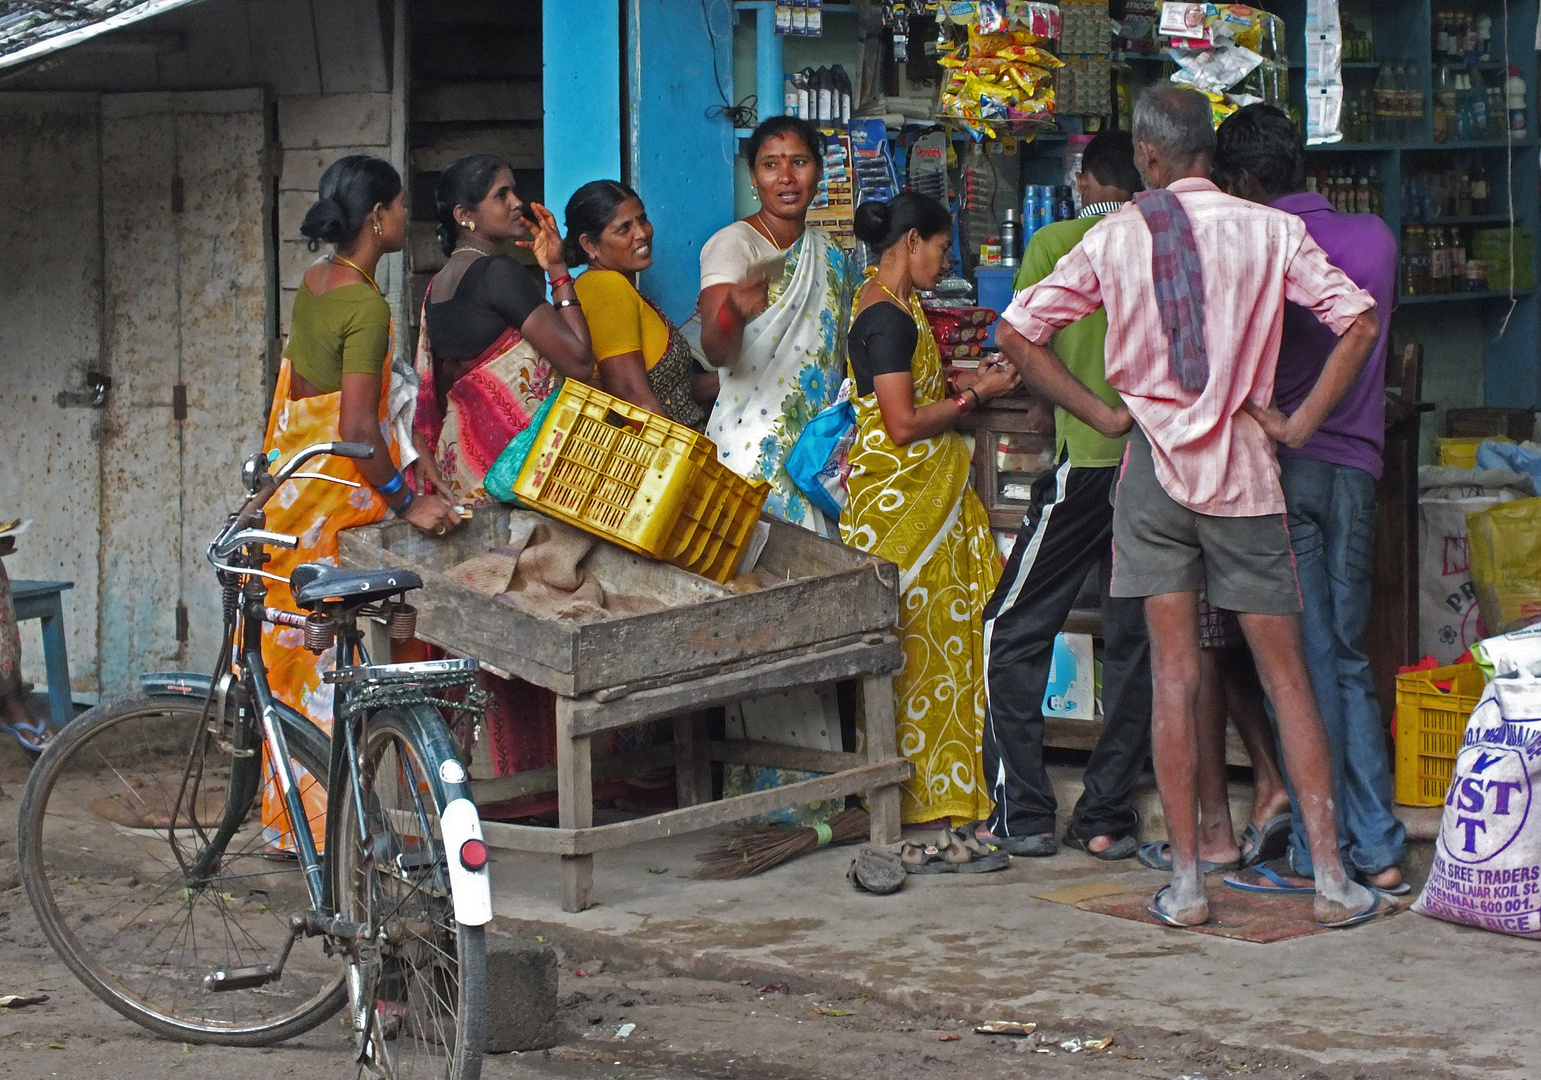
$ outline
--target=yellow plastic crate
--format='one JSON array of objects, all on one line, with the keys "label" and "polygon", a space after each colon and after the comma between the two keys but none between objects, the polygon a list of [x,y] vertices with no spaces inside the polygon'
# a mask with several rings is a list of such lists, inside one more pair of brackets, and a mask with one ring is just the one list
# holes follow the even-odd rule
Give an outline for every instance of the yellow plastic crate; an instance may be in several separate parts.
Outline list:
[{"label": "yellow plastic crate", "polygon": [[770,490],[768,483],[751,483],[720,463],[716,446],[704,435],[585,384],[569,379],[561,390],[514,485],[514,493],[528,505],[645,556],[660,559],[722,583],[732,578]]},{"label": "yellow plastic crate", "polygon": [[1499,435],[1476,437],[1443,437],[1435,439],[1435,464],[1445,466],[1469,469],[1476,469],[1476,452],[1481,443],[1486,441],[1511,442],[1507,437]]},{"label": "yellow plastic crate", "polygon": [[[1410,806],[1438,806],[1444,802],[1468,720],[1481,699],[1487,680],[1479,665],[1470,663],[1399,674],[1396,683],[1395,802]],[[1450,681],[1450,692],[1441,691],[1434,683]]]}]

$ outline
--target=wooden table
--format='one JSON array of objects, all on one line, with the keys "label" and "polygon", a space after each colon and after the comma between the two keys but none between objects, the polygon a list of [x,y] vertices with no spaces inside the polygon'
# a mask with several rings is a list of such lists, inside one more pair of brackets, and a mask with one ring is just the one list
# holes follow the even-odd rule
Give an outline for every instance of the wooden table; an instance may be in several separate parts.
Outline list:
[{"label": "wooden table", "polygon": [[[485,839],[493,846],[562,857],[564,911],[581,911],[593,902],[593,853],[845,795],[866,793],[874,844],[899,839],[899,786],[913,775],[913,764],[897,755],[891,676],[903,659],[893,630],[898,616],[897,567],[768,517],[770,537],[757,565],[781,581],[740,595],[702,578],[602,542],[585,562],[609,591],[657,596],[666,606],[656,612],[583,624],[536,617],[505,596],[479,595],[443,573],[468,558],[507,543],[512,518],[530,513],[497,505],[478,509],[472,521],[443,539],[429,538],[401,520],[345,531],[340,536],[341,563],[349,568],[407,568],[421,575],[425,587],[410,598],[418,608],[417,637],[462,656],[473,657],[494,673],[523,679],[556,692],[558,828],[484,822]],[[847,679],[861,679],[867,750],[861,755],[752,742],[707,740],[701,709],[790,688]],[[593,736],[662,718],[672,718],[680,809],[616,824],[593,825]],[[828,774],[772,789],[711,802],[710,762],[727,761]],[[511,795],[504,786],[484,802]]]}]

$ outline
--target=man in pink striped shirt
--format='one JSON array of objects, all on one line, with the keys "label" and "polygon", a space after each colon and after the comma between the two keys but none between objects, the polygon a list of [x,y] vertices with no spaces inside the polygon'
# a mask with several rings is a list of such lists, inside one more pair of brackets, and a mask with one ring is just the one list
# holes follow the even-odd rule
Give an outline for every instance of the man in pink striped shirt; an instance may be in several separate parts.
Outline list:
[{"label": "man in pink striped shirt", "polygon": [[[1391,902],[1347,878],[1339,858],[1329,752],[1301,649],[1298,597],[1274,442],[1300,446],[1311,436],[1354,382],[1379,334],[1373,298],[1331,264],[1297,217],[1223,194],[1208,178],[1215,140],[1207,98],[1165,82],[1148,89],[1135,107],[1133,129],[1136,160],[1149,191],[1093,228],[1046,279],[1015,297],[996,333],[999,345],[1033,388],[1111,438],[1136,424],[1122,467],[1115,504],[1113,595],[1145,598],[1154,680],[1153,751],[1172,854],[1172,883],[1155,894],[1148,911],[1171,925],[1201,925],[1209,915],[1197,850],[1198,589],[1206,585],[1210,603],[1237,611],[1265,687],[1276,706],[1286,762],[1301,801],[1316,869],[1315,918],[1326,926],[1356,925],[1389,911]],[[1285,300],[1307,307],[1340,338],[1307,401],[1288,419],[1271,406]],[[1125,406],[1109,407],[1072,376],[1046,344],[1054,331],[1100,307],[1107,310],[1106,372]]]}]

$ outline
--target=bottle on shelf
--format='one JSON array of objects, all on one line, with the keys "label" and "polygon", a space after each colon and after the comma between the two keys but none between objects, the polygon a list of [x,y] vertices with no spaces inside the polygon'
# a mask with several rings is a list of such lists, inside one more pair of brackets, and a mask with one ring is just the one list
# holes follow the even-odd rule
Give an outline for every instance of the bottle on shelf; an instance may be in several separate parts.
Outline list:
[{"label": "bottle on shelf", "polygon": [[1389,142],[1397,139],[1401,107],[1397,95],[1395,64],[1382,64],[1372,88],[1372,141]]},{"label": "bottle on shelf", "polygon": [[1449,250],[1447,258],[1450,274],[1450,291],[1457,292],[1462,290],[1465,266],[1467,261],[1467,252],[1461,229],[1457,226],[1451,226],[1448,231],[1448,246]]},{"label": "bottle on shelf", "polygon": [[1472,214],[1471,201],[1471,189],[1470,166],[1463,166],[1458,174],[1455,185],[1455,204],[1454,211],[1457,216],[1468,216]]},{"label": "bottle on shelf", "polygon": [[1382,214],[1383,208],[1383,196],[1382,183],[1376,166],[1372,165],[1368,171],[1367,182],[1369,190],[1370,207],[1369,212],[1378,216]]},{"label": "bottle on shelf", "polygon": [[1508,76],[1505,82],[1505,92],[1509,134],[1516,139],[1524,138],[1526,134],[1526,86],[1517,65],[1511,65],[1508,70]]},{"label": "bottle on shelf", "polygon": [[1456,76],[1452,72],[1449,65],[1443,63],[1436,69],[1433,85],[1433,138],[1435,142],[1446,142],[1452,137],[1451,129],[1457,104]]},{"label": "bottle on shelf", "polygon": [[1428,294],[1430,290],[1429,267],[1429,253],[1425,228],[1420,225],[1414,224],[1405,227],[1402,262],[1402,293],[1407,296],[1419,296]]},{"label": "bottle on shelf", "polygon": [[1507,119],[1504,89],[1498,86],[1486,87],[1488,127],[1486,137],[1491,140],[1500,141],[1504,139],[1507,128]]},{"label": "bottle on shelf", "polygon": [[1357,178],[1356,189],[1355,212],[1362,214],[1372,214],[1369,180],[1367,176],[1362,174]]},{"label": "bottle on shelf", "polygon": [[1426,229],[1430,286],[1428,291],[1432,294],[1441,294],[1449,291],[1449,269],[1446,249],[1443,236],[1443,229],[1437,226],[1431,226]]},{"label": "bottle on shelf", "polygon": [[1478,216],[1487,215],[1490,211],[1489,182],[1483,157],[1479,152],[1476,156],[1470,171],[1470,194],[1471,214]]},{"label": "bottle on shelf", "polygon": [[1480,140],[1488,137],[1489,123],[1487,112],[1487,90],[1479,74],[1469,77],[1470,87],[1466,96],[1466,104],[1468,127],[1467,139]]}]

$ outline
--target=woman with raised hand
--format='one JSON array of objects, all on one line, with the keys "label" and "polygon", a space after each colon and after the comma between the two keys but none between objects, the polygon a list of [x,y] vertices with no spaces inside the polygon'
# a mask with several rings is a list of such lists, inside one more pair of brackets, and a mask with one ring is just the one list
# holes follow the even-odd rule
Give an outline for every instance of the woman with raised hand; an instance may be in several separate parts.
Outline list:
[{"label": "woman with raised hand", "polygon": [[[538,428],[564,376],[590,382],[594,368],[588,330],[566,262],[555,219],[545,207],[520,199],[510,165],[493,155],[469,155],[448,164],[435,187],[440,242],[448,261],[431,281],[423,305],[416,364],[420,381],[413,436],[425,478],[459,505],[474,506],[490,502],[483,483],[488,469],[519,434]],[[531,252],[548,278],[552,303],[538,278],[503,249],[509,240]]]},{"label": "woman with raised hand", "polygon": [[828,233],[805,222],[823,170],[823,137],[805,120],[779,115],[759,124],[745,144],[759,211],[718,231],[701,249],[701,347],[707,359],[720,370],[720,391],[705,428],[727,466],[750,479],[768,479],[773,489],[764,507],[771,515],[830,536],[837,526],[807,501],[785,470],[784,462],[809,419],[835,401],[843,376],[846,329],[853,285],[848,257]]},{"label": "woman with raised hand", "polygon": [[637,289],[637,274],[651,265],[654,228],[638,195],[629,187],[616,181],[600,180],[582,185],[566,203],[566,260],[569,266],[589,265],[575,283],[590,330],[600,385],[606,392],[691,428],[703,429],[707,414],[694,394],[695,373],[690,345],[672,321]]},{"label": "woman with raised hand", "polygon": [[866,202],[856,210],[855,232],[881,260],[859,293],[849,340],[849,368],[859,431],[850,452],[849,501],[840,525],[843,542],[896,563],[900,569],[900,631],[904,662],[894,681],[899,749],[916,764],[916,775],[905,787],[901,817],[910,824],[951,817],[956,824],[984,817],[991,807],[979,757],[985,710],[981,614],[1002,572],[988,517],[969,481],[971,451],[955,429],[961,416],[1020,384],[1010,364],[991,364],[958,381],[965,388],[949,399],[939,350],[915,291],[934,288],[952,234],[948,210],[928,196],[905,192],[889,202]]}]

